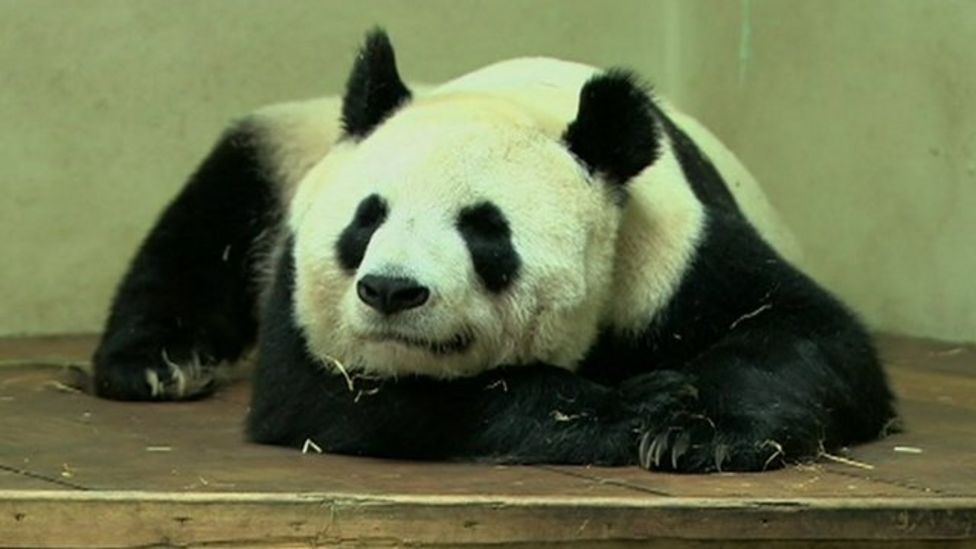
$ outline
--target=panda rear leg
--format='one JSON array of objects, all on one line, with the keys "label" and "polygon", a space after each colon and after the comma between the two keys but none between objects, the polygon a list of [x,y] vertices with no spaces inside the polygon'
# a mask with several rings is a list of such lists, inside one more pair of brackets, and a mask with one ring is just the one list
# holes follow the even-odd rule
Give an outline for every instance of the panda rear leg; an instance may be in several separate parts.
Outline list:
[{"label": "panda rear leg", "polygon": [[243,123],[225,134],[174,200],[163,213],[138,250],[115,294],[101,342],[94,356],[94,392],[102,397],[124,400],[184,400],[208,395],[215,387],[217,365],[238,360],[254,342],[256,332],[257,264],[270,248],[280,213],[275,187],[268,169],[264,169],[257,128]]},{"label": "panda rear leg", "polygon": [[[642,402],[646,411],[638,451],[639,464],[645,468],[679,472],[760,471],[814,459],[823,451],[877,437],[894,416],[891,397],[869,341],[857,326],[841,325],[835,329],[801,336],[781,331],[771,326],[757,326],[729,337],[680,370],[661,370],[637,376],[621,385],[622,396],[628,402]],[[669,379],[669,386],[661,391],[661,377]]]}]

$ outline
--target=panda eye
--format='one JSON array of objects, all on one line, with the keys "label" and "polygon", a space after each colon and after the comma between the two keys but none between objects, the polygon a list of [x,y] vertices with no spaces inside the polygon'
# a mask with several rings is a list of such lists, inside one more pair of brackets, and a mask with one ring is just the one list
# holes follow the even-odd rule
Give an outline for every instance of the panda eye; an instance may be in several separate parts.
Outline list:
[{"label": "panda eye", "polygon": [[497,294],[513,284],[520,272],[521,260],[511,240],[511,232],[507,219],[501,210],[490,202],[483,202],[460,210],[457,222],[457,227],[468,248],[475,271],[481,279],[486,289]]},{"label": "panda eye", "polygon": [[356,209],[351,222],[342,232],[335,245],[338,259],[342,267],[349,272],[355,271],[363,259],[367,247],[373,234],[385,220],[388,212],[387,203],[379,196],[374,194],[363,200]]},{"label": "panda eye", "polygon": [[490,239],[509,239],[510,231],[507,221],[499,209],[491,203],[485,202],[462,209],[459,215],[457,224],[462,233]]},{"label": "panda eye", "polygon": [[360,227],[374,227],[380,225],[385,220],[387,213],[387,206],[381,197],[374,194],[363,200],[358,207],[355,213],[353,223]]}]

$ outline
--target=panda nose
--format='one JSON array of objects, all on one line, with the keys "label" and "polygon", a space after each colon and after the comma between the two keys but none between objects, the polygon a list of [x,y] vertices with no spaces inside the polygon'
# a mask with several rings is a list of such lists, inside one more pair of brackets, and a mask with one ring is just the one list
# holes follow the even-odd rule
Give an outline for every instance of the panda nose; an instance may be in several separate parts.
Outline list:
[{"label": "panda nose", "polygon": [[430,294],[429,289],[421,285],[416,281],[409,278],[372,275],[365,275],[357,283],[357,292],[360,300],[374,309],[384,314],[388,315],[422,306],[428,299]]}]

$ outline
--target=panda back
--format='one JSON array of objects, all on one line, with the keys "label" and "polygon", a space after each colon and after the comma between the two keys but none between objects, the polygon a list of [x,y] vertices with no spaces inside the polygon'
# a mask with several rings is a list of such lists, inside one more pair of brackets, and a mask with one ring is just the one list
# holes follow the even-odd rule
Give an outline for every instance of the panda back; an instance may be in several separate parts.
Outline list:
[{"label": "panda back", "polygon": [[738,158],[710,131],[696,119],[674,108],[666,102],[658,100],[668,117],[697,144],[700,150],[708,157],[719,172],[743,213],[763,238],[787,259],[794,262],[802,259],[803,253],[797,238],[776,210],[753,175]]}]

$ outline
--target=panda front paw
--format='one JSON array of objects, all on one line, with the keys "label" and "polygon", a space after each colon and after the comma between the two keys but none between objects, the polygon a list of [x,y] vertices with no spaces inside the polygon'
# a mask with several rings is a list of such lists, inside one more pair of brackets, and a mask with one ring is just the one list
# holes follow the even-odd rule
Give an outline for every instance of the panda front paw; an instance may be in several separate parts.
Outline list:
[{"label": "panda front paw", "polygon": [[712,420],[703,415],[687,415],[672,421],[668,427],[646,430],[641,437],[638,453],[639,465],[646,469],[682,473],[735,472],[756,472],[780,468],[786,464],[786,453],[782,444],[770,438],[737,435],[718,430]]},{"label": "panda front paw", "polygon": [[619,388],[621,398],[637,425],[638,440],[637,455],[639,465],[646,469],[667,470],[678,470],[680,465],[691,465],[688,456],[693,453],[702,445],[704,440],[712,437],[714,429],[707,417],[700,412],[699,393],[692,377],[684,373],[670,370],[659,370],[636,376],[625,381]]},{"label": "panda front paw", "polygon": [[[674,371],[656,371],[627,380],[620,388],[621,396],[638,419],[639,435],[637,446],[637,462],[643,468],[650,470],[689,473],[700,473],[730,471],[759,471],[781,467],[785,462],[785,450],[779,442],[761,433],[759,429],[748,422],[726,417],[715,417],[707,395],[701,395],[692,375]],[[740,429],[733,429],[730,425],[737,425]]]},{"label": "panda front paw", "polygon": [[204,397],[212,393],[216,386],[216,364],[207,353],[188,345],[152,345],[147,348],[125,351],[107,351],[104,345],[96,354],[94,362],[94,392],[101,397],[116,400],[140,401],[188,400]]}]

